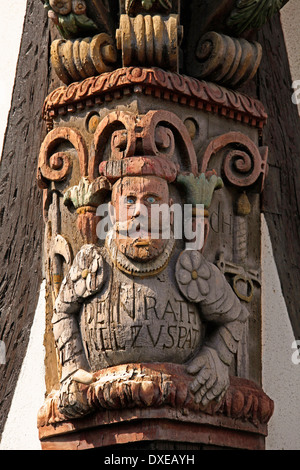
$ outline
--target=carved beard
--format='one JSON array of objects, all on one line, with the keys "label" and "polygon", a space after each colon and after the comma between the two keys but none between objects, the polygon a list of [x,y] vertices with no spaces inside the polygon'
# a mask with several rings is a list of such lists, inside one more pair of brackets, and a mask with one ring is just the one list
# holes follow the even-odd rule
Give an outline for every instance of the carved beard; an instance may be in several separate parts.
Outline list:
[{"label": "carved beard", "polygon": [[133,238],[126,235],[130,229],[133,221],[126,221],[122,223],[116,223],[114,228],[116,236],[116,244],[120,252],[124,254],[127,257],[137,261],[144,262],[150,261],[158,257],[164,250],[168,241],[169,240],[160,238],[160,234],[156,234],[156,238],[151,238],[151,233],[143,229],[142,225],[136,228],[139,232],[137,236]]},{"label": "carved beard", "polygon": [[117,232],[116,239],[116,243],[120,251],[127,257],[137,261],[144,262],[150,261],[156,258],[161,254],[162,254],[167,244],[168,240],[156,239],[145,239],[139,238],[135,239],[129,238],[119,238],[119,234]]}]

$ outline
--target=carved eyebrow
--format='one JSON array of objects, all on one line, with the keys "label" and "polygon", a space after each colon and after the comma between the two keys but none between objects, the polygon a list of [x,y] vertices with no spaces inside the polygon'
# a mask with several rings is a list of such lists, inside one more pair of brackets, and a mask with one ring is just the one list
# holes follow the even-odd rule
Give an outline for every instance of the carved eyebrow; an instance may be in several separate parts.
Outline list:
[{"label": "carved eyebrow", "polygon": [[145,193],[144,196],[145,197],[153,196],[157,198],[158,198],[162,197],[158,194],[153,192],[148,192],[150,193]]},{"label": "carved eyebrow", "polygon": [[[157,198],[161,198],[162,197],[158,194],[153,192],[147,192],[143,194],[143,198],[151,196],[153,196]],[[125,195],[122,196],[125,198],[132,197],[136,198],[136,193],[131,192]]]}]

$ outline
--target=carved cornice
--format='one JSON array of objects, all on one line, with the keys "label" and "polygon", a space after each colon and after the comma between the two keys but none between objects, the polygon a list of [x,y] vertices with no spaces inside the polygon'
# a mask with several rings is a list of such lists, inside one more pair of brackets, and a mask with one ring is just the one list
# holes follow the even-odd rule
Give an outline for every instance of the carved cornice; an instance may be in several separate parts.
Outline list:
[{"label": "carved cornice", "polygon": [[218,114],[233,120],[245,123],[250,126],[262,129],[267,119],[267,115],[261,102],[241,93],[227,89],[217,85],[174,73],[164,71],[157,68],[126,67],[95,77],[90,77],[81,82],[73,83],[67,87],[63,86],[55,90],[46,98],[43,109],[43,117],[47,121],[49,130],[53,125],[53,119],[58,115],[64,115],[68,113],[73,113],[85,107],[90,107],[135,93],[140,93],[164,100],[176,102],[195,108]]}]

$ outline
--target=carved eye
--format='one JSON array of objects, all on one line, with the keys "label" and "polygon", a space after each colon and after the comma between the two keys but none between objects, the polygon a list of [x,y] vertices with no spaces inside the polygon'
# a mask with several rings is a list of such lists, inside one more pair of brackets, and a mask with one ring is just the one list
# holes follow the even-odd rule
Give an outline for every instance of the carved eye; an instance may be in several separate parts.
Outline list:
[{"label": "carved eye", "polygon": [[72,9],[74,13],[79,15],[84,14],[85,14],[86,10],[86,4],[84,0],[72,0]]},{"label": "carved eye", "polygon": [[135,202],[135,197],[133,196],[129,196],[125,197],[125,203],[128,204],[134,204]]},{"label": "carved eye", "polygon": [[50,0],[50,5],[54,12],[59,13],[57,14],[65,15],[69,14],[72,10],[72,5],[71,0]]}]

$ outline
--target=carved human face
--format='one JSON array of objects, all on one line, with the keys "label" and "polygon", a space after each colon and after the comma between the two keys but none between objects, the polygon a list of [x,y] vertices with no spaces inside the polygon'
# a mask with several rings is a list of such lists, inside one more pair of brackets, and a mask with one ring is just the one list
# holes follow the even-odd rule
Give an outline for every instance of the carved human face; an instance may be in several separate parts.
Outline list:
[{"label": "carved human face", "polygon": [[146,177],[125,177],[120,180],[114,185],[112,193],[112,204],[115,213],[112,219],[115,224],[116,242],[120,251],[130,258],[141,261],[149,261],[160,255],[163,251],[168,240],[162,236],[162,232],[163,216],[158,216],[153,221],[153,215],[157,210],[171,206],[167,181],[155,176],[148,176]]}]

